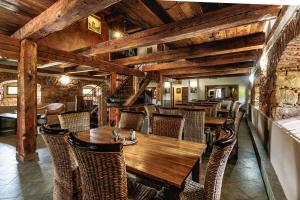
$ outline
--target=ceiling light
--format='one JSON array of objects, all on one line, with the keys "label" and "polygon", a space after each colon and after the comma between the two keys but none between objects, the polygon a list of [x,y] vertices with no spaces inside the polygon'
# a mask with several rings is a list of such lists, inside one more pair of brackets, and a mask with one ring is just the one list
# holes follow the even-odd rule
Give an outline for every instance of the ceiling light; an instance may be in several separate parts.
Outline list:
[{"label": "ceiling light", "polygon": [[114,31],[113,34],[113,38],[118,39],[122,37],[124,35],[119,31]]},{"label": "ceiling light", "polygon": [[69,84],[71,80],[69,76],[63,75],[62,75],[59,80],[61,84],[66,85],[68,85]]}]

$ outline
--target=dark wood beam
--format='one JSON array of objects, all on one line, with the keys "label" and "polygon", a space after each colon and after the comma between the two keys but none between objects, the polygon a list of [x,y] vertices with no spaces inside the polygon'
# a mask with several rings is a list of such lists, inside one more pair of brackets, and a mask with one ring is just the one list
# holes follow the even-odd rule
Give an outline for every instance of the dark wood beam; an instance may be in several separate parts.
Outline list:
[{"label": "dark wood beam", "polygon": [[257,33],[252,35],[240,37],[218,41],[210,42],[198,45],[185,48],[180,48],[175,50],[171,50],[161,51],[155,53],[125,58],[115,60],[111,61],[111,62],[123,65],[131,65],[147,63],[155,62],[177,60],[175,59],[198,58],[208,56],[213,56],[223,54],[239,52],[252,50],[257,49],[262,49],[265,41],[265,33]]},{"label": "dark wood beam", "polygon": [[116,72],[120,74],[134,75],[137,76],[144,76],[144,73],[138,70],[132,68],[128,68],[121,65],[115,64],[105,61],[99,59],[94,57],[90,57],[79,55],[69,52],[58,50],[43,46],[39,46],[38,49],[38,56],[43,59],[55,61],[59,61],[89,66],[95,68],[100,71],[112,72]]},{"label": "dark wood beam", "polygon": [[145,5],[154,13],[165,23],[169,23],[173,22],[173,20],[166,11],[162,8],[160,4],[159,4],[154,0],[142,0]]},{"label": "dark wood beam", "polygon": [[216,11],[207,13],[201,16],[191,18],[163,25],[143,31],[118,39],[104,42],[75,51],[84,55],[92,55],[112,52],[143,46],[170,42],[188,38],[205,33],[211,33],[226,29],[256,22],[269,20],[276,18],[281,6],[244,5],[236,5],[232,6],[226,7]]},{"label": "dark wood beam", "polygon": [[185,75],[189,74],[193,75],[194,74],[198,74],[202,73],[213,72],[229,70],[229,71],[232,70],[246,68],[250,68],[254,66],[254,62],[247,62],[243,63],[231,64],[215,66],[207,67],[194,67],[178,69],[164,70],[160,71],[161,74],[165,76]]},{"label": "dark wood beam", "polygon": [[158,64],[146,66],[144,66],[144,70],[145,72],[162,70],[173,69],[183,68],[194,67],[203,67],[220,65],[236,63],[253,61],[257,60],[258,56],[262,53],[258,50],[253,50],[251,51],[234,53],[215,56],[211,56],[200,58],[188,60],[183,60],[172,62]]},{"label": "dark wood beam", "polygon": [[222,74],[218,75],[201,75],[187,76],[186,77],[182,76],[177,78],[175,77],[172,78],[176,80],[192,79],[202,79],[209,78],[207,79],[216,78],[221,78],[230,77],[234,77],[249,76],[250,75],[250,71],[249,73],[231,74],[226,75]]},{"label": "dark wood beam", "polygon": [[[38,45],[38,58],[44,61],[56,61],[69,63],[77,65],[84,65],[89,66],[95,68],[100,71],[112,72],[116,72],[120,74],[134,75],[139,77],[144,76],[144,73],[138,70],[126,67],[118,64],[111,63],[107,61],[104,61],[94,57],[89,57],[75,54],[75,53],[58,50],[46,46]],[[0,34],[0,55],[1,57],[19,60],[20,44],[20,40],[7,36]],[[41,63],[44,64],[44,62]]]},{"label": "dark wood beam", "polygon": [[86,17],[90,15],[98,12],[122,0],[104,0],[100,1],[96,0],[84,0],[86,1],[78,0],[67,1],[65,0],[59,0],[51,6],[46,10],[23,26],[22,28],[15,32],[12,36],[16,38],[21,39],[27,38],[33,40],[37,40],[42,38],[52,33],[63,29],[67,27],[77,21]]},{"label": "dark wood beam", "polygon": [[[95,81],[102,80],[101,76],[99,74],[91,75],[84,75],[70,74],[62,72],[57,71],[53,71],[45,69],[37,69],[37,75],[42,76],[55,76],[55,77],[63,75],[68,75],[69,77],[84,80],[91,80]],[[18,70],[16,66],[14,66],[4,65],[0,64],[0,71],[2,71],[12,73],[18,73]],[[103,76],[105,76],[104,74]]]},{"label": "dark wood beam", "polygon": [[251,73],[251,69],[247,68],[245,68],[241,69],[228,70],[222,71],[210,72],[195,74],[186,74],[178,75],[168,76],[169,78],[180,79],[198,78],[209,78],[225,76],[231,76],[236,75],[234,76],[248,75]]}]

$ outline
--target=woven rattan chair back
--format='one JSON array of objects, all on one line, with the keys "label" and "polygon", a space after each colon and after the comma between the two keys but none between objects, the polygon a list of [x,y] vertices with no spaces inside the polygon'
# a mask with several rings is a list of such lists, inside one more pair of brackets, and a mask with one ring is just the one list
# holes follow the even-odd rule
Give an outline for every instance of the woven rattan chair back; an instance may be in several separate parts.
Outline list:
[{"label": "woven rattan chair back", "polygon": [[239,110],[236,115],[234,122],[234,130],[235,134],[238,134],[239,129],[241,121],[242,121],[245,111],[246,110]]},{"label": "woven rattan chair back", "polygon": [[159,113],[159,114],[168,115],[182,115],[181,109],[177,108],[172,108],[158,107]]},{"label": "woven rattan chair back", "polygon": [[53,161],[54,171],[54,182],[53,199],[56,200],[66,199],[70,200],[77,199],[81,199],[81,191],[80,176],[79,172],[78,167],[75,163],[75,161],[69,145],[66,141],[66,138],[69,132],[65,129],[56,129],[50,128],[44,125],[41,125],[40,132],[42,136],[50,153],[51,157]]},{"label": "woven rattan chair back", "polygon": [[197,106],[199,105],[195,106],[192,108],[197,109],[204,109],[205,115],[206,117],[210,117],[213,116],[213,107],[211,106]]},{"label": "woven rattan chair back", "polygon": [[119,128],[126,129],[133,129],[137,131],[140,131],[143,125],[145,117],[144,113],[140,112],[128,111],[121,111],[121,114],[119,124]]},{"label": "woven rattan chair back", "polygon": [[227,133],[225,138],[218,140],[217,141],[213,143],[213,149],[208,162],[205,179],[203,199],[215,200],[219,200],[220,199],[222,184],[224,173],[228,158],[236,142],[236,138],[233,130],[229,129],[226,130]]},{"label": "woven rattan chair back", "polygon": [[170,115],[154,114],[153,117],[153,123],[152,130],[152,134],[157,135],[171,137],[179,139],[182,139],[183,128],[184,126],[185,120],[182,116]]},{"label": "woven rattan chair back", "polygon": [[205,124],[205,110],[187,109],[183,109],[182,112],[185,119],[184,130],[184,140],[192,141],[202,143],[206,143],[206,138],[204,130]]},{"label": "woven rattan chair back", "polygon": [[60,122],[61,128],[66,129],[67,129],[71,132],[76,132],[89,130],[90,128],[90,113],[88,112],[66,112],[68,113],[63,113],[60,115],[58,115],[59,120]]},{"label": "woven rattan chair back", "polygon": [[76,133],[70,133],[68,140],[73,150],[81,172],[81,176],[83,196],[83,200],[127,200],[127,188],[126,167],[121,143],[107,144],[92,144],[84,142],[76,138]]}]

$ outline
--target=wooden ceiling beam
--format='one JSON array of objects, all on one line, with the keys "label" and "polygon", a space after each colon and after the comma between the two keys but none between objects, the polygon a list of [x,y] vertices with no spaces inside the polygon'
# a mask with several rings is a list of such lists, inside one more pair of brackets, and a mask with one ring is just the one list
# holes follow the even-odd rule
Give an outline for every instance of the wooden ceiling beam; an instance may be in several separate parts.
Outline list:
[{"label": "wooden ceiling beam", "polygon": [[194,46],[172,50],[160,51],[155,53],[125,58],[114,60],[110,62],[125,65],[131,65],[148,63],[155,62],[176,60],[177,59],[198,58],[208,56],[214,56],[222,54],[232,53],[252,50],[257,49],[262,49],[265,41],[265,33],[258,33],[247,36],[244,36],[235,38],[218,41],[210,42]]},{"label": "wooden ceiling beam", "polygon": [[177,77],[171,78],[177,80],[193,79],[203,79],[207,78],[209,79],[218,78],[233,77],[249,76],[250,75],[250,71],[249,73],[245,73],[231,74],[226,75],[222,74],[218,75],[197,75],[191,76],[181,77],[175,78]]},{"label": "wooden ceiling beam", "polygon": [[96,71],[94,70],[96,69],[91,67],[78,65],[79,66],[75,66],[69,67],[64,69],[64,72],[70,74],[81,73],[85,72]]},{"label": "wooden ceiling beam", "polygon": [[257,60],[258,56],[261,54],[261,50],[251,50],[253,51],[240,52],[236,53],[226,54],[215,56],[211,56],[200,58],[188,60],[181,60],[173,62],[169,62],[165,63],[151,65],[145,66],[144,67],[143,71],[147,72],[151,71],[155,71],[171,69],[187,68],[192,67],[203,67],[220,65],[236,63],[253,61]]},{"label": "wooden ceiling beam", "polygon": [[170,78],[179,79],[196,78],[207,78],[218,77],[223,76],[244,75],[250,74],[251,70],[248,68],[244,68],[242,69],[226,70],[224,71],[210,72],[195,74],[187,74],[168,76]]},{"label": "wooden ceiling beam", "polygon": [[[37,69],[37,71],[38,75],[43,76],[58,76],[65,75],[65,73],[57,71],[53,71],[44,69]],[[98,81],[96,80],[100,80],[103,78],[99,78],[100,76],[82,75],[78,75],[70,74],[70,75],[68,74],[69,77],[78,79],[91,80]],[[16,73],[18,72],[17,67],[17,66],[0,65],[0,73],[1,71],[5,72]]]},{"label": "wooden ceiling beam", "polygon": [[37,40],[47,36],[52,33],[63,29],[67,27],[77,21],[90,15],[98,12],[122,0],[104,0],[100,1],[96,0],[84,0],[86,1],[78,0],[67,1],[65,0],[59,0],[51,6],[46,10],[36,17],[34,18],[13,34],[12,36],[18,39],[25,39],[25,38],[33,40]]},{"label": "wooden ceiling beam", "polygon": [[251,68],[254,66],[254,62],[247,62],[243,63],[240,63],[224,65],[215,66],[207,67],[194,67],[179,69],[164,70],[160,71],[160,74],[166,76],[180,75],[189,74],[197,74],[202,73],[213,72],[229,70],[233,70],[247,68]]},{"label": "wooden ceiling beam", "polygon": [[[97,58],[89,57],[84,56],[75,54],[75,53],[58,50],[46,46],[38,45],[38,58],[43,60],[50,61],[63,62],[72,63],[78,65],[84,65],[89,66],[95,68],[99,71],[114,72],[121,74],[124,74],[138,76],[140,77],[145,75],[143,72],[139,70],[126,67],[118,64],[114,64],[106,61],[101,60]],[[0,56],[6,58],[18,60],[19,59],[20,45],[20,40],[4,35],[0,35]]]},{"label": "wooden ceiling beam", "polygon": [[125,67],[125,66],[120,65],[111,63],[107,61],[104,61],[94,57],[90,57],[79,55],[73,53],[60,50],[53,49],[45,46],[38,46],[38,57],[42,58],[43,59],[55,61],[59,61],[89,66],[95,68],[100,71],[113,72],[117,72],[115,73],[130,75],[139,76],[144,76],[144,72],[134,69]]},{"label": "wooden ceiling beam", "polygon": [[216,11],[207,13],[201,16],[185,19],[180,21],[162,25],[161,26],[149,29],[117,39],[104,42],[88,47],[76,50],[76,52],[86,55],[92,55],[105,53],[118,51],[142,46],[151,45],[162,43],[166,43],[193,37],[205,33],[211,33],[230,28],[252,23],[262,21],[264,21],[276,18],[277,15],[280,9],[280,6],[245,5],[235,5],[233,6],[226,7]]}]

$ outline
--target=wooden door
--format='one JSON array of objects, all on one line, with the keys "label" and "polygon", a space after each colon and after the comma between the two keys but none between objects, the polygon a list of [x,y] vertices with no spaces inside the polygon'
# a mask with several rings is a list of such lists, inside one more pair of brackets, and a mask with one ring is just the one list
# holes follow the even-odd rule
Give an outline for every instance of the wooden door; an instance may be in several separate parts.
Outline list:
[{"label": "wooden door", "polygon": [[188,101],[188,94],[189,92],[188,87],[182,87],[182,103],[187,103]]}]

